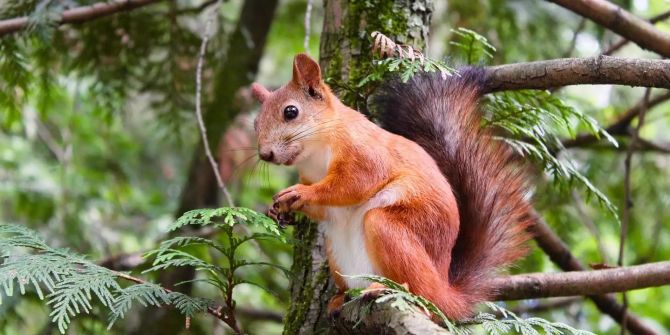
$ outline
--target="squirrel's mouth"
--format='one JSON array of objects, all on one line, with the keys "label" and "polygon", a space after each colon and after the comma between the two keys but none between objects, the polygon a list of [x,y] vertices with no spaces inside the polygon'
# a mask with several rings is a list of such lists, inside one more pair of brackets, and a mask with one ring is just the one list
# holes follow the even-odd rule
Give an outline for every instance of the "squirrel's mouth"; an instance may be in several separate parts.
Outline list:
[{"label": "squirrel's mouth", "polygon": [[292,165],[294,163],[300,154],[300,152],[296,152],[289,156],[289,158],[282,164],[285,165],[289,166]]}]

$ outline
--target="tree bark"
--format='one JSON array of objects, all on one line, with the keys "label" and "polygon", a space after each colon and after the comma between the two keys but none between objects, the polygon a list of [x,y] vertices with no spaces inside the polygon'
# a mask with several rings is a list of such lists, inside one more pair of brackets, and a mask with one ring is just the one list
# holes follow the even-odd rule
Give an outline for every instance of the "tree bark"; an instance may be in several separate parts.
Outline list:
[{"label": "tree bark", "polygon": [[585,58],[571,58],[502,65],[487,67],[486,72],[485,89],[487,93],[509,90],[528,89],[547,89],[570,85],[593,84],[608,84],[649,87],[670,88],[670,61],[666,60],[637,59],[606,56],[601,56]]},{"label": "tree bark", "polygon": [[[618,41],[612,44],[607,50],[602,53],[604,55],[611,55],[620,49],[628,43],[630,42],[630,41],[624,38],[623,38]],[[670,19],[670,11],[668,11],[653,17],[648,21],[652,24],[668,19],[669,17]]]},{"label": "tree bark", "polygon": [[602,0],[548,0],[555,3],[584,17],[588,18],[637,44],[643,48],[657,53],[665,57],[670,57],[670,35],[657,29],[649,22],[634,15],[620,7],[608,1]]},{"label": "tree bark", "polygon": [[[544,273],[517,275],[496,278],[493,285],[498,293],[493,300],[509,300],[532,299],[547,297],[578,296],[609,293],[670,284],[670,261],[635,266],[602,270],[554,273]],[[402,311],[393,306],[391,301],[383,302],[378,304],[362,299],[346,304],[339,315],[333,318],[332,323],[338,334],[449,334],[446,330],[433,322],[422,312],[418,310],[408,310]],[[557,301],[560,306],[576,301],[573,299]]]},{"label": "tree bark", "polygon": [[493,285],[499,293],[494,300],[514,300],[549,297],[597,295],[665,285],[670,284],[670,261],[635,266],[591,271],[579,271],[559,273],[543,273],[516,275],[496,278]]},{"label": "tree bark", "polygon": [[[103,2],[87,6],[83,6],[63,11],[62,16],[57,24],[78,23],[88,21],[126,11],[128,11],[162,1],[160,0],[117,0],[109,2]],[[29,17],[25,16],[0,21],[0,37],[12,33],[25,29],[29,24]]]},{"label": "tree bark", "polygon": [[[634,289],[664,285],[670,283],[670,261],[667,261],[624,268],[618,268],[603,270],[574,272],[529,274],[504,277],[494,279],[494,286],[499,294],[493,299],[502,300],[534,299],[544,297],[577,296],[618,292]],[[379,304],[361,299],[346,304],[338,316],[332,319],[332,325],[338,334],[449,334],[449,332],[432,321],[422,312],[417,309],[406,310],[402,311],[392,305],[391,300]],[[562,306],[567,301],[559,301]],[[567,300],[571,303],[575,300]]]},{"label": "tree bark", "polygon": [[428,316],[418,310],[414,310],[401,311],[394,307],[388,302],[379,304],[360,301],[355,301],[344,306],[339,316],[333,319],[333,327],[337,334],[343,334],[352,335],[359,334],[363,335],[372,334],[407,335],[449,335],[451,333],[431,320]]}]

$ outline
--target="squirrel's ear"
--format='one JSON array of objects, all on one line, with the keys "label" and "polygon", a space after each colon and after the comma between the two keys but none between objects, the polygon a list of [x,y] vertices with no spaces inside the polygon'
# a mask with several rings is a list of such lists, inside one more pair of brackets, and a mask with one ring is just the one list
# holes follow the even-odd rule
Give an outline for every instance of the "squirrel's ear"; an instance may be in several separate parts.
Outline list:
[{"label": "squirrel's ear", "polygon": [[293,72],[293,82],[299,86],[308,89],[309,94],[313,96],[318,95],[320,96],[319,91],[321,83],[321,72],[318,63],[306,54],[300,53],[294,57]]},{"label": "squirrel's ear", "polygon": [[256,100],[262,104],[267,98],[272,93],[265,88],[265,87],[258,83],[253,83],[251,86],[252,94]]}]

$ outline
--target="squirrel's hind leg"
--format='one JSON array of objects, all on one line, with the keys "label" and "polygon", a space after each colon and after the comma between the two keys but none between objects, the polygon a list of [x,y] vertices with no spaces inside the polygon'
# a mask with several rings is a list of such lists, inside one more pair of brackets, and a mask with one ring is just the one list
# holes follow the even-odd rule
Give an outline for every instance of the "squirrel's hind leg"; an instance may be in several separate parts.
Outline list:
[{"label": "squirrel's hind leg", "polygon": [[418,237],[407,225],[409,218],[405,218],[402,211],[395,211],[393,206],[373,209],[367,212],[364,218],[364,232],[366,249],[376,269],[385,277],[399,283],[406,283],[412,293],[420,295],[435,303],[447,317],[456,319],[469,316],[471,307],[458,291],[451,287],[447,280],[448,274],[441,274]]}]

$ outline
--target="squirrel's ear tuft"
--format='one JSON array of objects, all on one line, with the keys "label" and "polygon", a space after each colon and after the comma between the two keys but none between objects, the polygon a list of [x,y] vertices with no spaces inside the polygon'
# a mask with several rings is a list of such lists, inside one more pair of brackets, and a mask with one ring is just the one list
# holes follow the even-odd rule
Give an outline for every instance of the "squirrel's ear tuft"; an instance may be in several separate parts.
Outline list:
[{"label": "squirrel's ear tuft", "polygon": [[258,83],[253,83],[251,86],[252,94],[256,100],[262,104],[270,95],[272,93],[265,88],[265,87]]},{"label": "squirrel's ear tuft", "polygon": [[317,91],[321,83],[321,72],[318,63],[306,54],[304,52],[299,54],[294,57],[293,72],[293,82],[301,87]]}]

